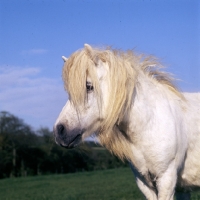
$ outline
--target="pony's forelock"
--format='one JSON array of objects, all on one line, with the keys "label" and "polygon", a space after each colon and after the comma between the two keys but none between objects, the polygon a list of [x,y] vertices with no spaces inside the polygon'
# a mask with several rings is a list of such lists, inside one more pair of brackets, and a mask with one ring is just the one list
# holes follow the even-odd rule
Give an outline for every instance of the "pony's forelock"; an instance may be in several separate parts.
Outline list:
[{"label": "pony's forelock", "polygon": [[86,81],[88,76],[91,78],[93,85],[95,89],[94,92],[95,92],[97,97],[101,96],[100,93],[99,85],[97,75],[94,66],[94,64],[91,59],[88,58],[87,54],[83,51],[76,51],[65,63],[63,69],[63,75],[62,75],[64,82],[65,89],[66,89],[69,95],[69,99],[74,106],[78,111],[80,107],[86,106],[85,105],[86,101],[87,103],[87,98]]}]

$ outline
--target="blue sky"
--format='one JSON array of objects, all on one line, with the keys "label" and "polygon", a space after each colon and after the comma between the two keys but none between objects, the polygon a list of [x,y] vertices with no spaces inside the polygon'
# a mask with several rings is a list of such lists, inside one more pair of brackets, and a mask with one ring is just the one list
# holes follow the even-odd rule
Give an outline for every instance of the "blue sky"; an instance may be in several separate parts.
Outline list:
[{"label": "blue sky", "polygon": [[97,46],[110,45],[121,50],[133,49],[138,52],[155,55],[166,66],[168,71],[174,74],[178,78],[182,80],[177,83],[182,91],[193,92],[200,91],[200,1],[196,0],[81,0],[0,0],[0,111],[4,110],[12,113],[21,118],[35,129],[46,126],[51,128],[67,99],[67,95],[64,90],[61,75],[63,62],[61,58],[62,55],[68,56],[78,49],[82,48],[84,43],[86,43]]}]

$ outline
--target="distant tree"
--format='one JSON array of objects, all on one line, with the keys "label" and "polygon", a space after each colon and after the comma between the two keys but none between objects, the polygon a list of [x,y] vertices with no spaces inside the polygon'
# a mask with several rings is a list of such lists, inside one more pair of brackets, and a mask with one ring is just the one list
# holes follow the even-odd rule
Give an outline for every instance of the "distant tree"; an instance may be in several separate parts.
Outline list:
[{"label": "distant tree", "polygon": [[[18,150],[19,151],[20,151],[28,146],[30,147],[34,146],[37,142],[37,138],[34,133],[30,126],[24,123],[23,120],[7,112],[3,111],[0,114],[0,152],[2,156],[1,167],[2,169],[2,167],[6,168],[6,172],[5,172],[8,176],[8,172],[12,178],[12,176],[18,176],[20,172],[19,168],[24,168],[24,161],[21,153],[19,156]],[[3,176],[6,174],[2,175]]]},{"label": "distant tree", "polygon": [[51,131],[46,127],[40,127],[42,128],[38,129],[36,133],[37,133],[37,134],[40,139],[40,143],[41,147],[45,149],[48,153],[49,154],[55,142],[54,143],[53,132]]}]

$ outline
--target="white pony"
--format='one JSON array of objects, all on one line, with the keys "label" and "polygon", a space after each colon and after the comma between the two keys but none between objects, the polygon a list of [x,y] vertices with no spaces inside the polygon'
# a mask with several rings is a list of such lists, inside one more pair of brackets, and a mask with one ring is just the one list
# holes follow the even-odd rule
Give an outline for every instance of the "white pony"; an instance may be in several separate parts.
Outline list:
[{"label": "white pony", "polygon": [[127,159],[130,163],[136,179],[137,185],[147,199],[154,200],[172,200],[176,191],[176,199],[190,199],[190,191],[200,186],[200,93],[180,93],[173,84],[173,79],[166,73],[162,72],[159,68],[161,67],[155,58],[142,55],[137,55],[131,51],[124,52],[115,50],[108,48],[103,50],[94,48],[85,43],[85,47],[71,55],[69,59],[63,57],[64,61],[63,76],[65,87],[69,95],[69,99],[60,114],[54,126],[54,134],[56,143],[66,148],[72,148],[77,146],[86,137],[95,133],[101,144],[121,159]]}]

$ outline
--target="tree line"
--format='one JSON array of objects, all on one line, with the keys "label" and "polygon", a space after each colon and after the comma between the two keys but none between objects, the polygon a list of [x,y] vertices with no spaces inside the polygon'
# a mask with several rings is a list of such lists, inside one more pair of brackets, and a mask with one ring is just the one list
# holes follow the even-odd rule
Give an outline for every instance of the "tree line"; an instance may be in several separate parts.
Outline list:
[{"label": "tree line", "polygon": [[5,111],[1,111],[0,114],[0,178],[25,176],[47,174],[70,173],[80,171],[87,171],[120,167],[126,166],[128,163],[122,163],[119,159],[112,155],[106,150],[98,144],[91,142],[87,142],[83,143],[80,147],[70,150],[65,149],[55,144],[52,131],[47,128],[42,127],[38,130],[34,130],[27,124],[21,119],[15,116],[10,113]]}]

